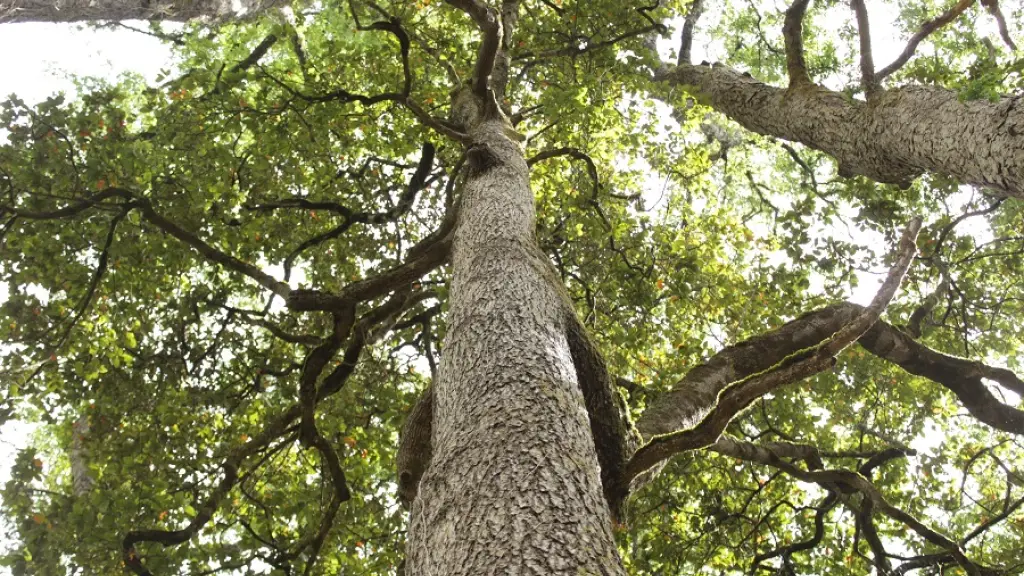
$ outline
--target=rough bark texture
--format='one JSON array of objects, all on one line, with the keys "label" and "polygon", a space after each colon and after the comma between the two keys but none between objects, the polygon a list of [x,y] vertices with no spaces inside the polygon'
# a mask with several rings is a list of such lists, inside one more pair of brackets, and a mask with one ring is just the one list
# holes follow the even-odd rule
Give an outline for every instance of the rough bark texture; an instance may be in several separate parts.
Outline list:
[{"label": "rough bark texture", "polygon": [[0,23],[33,22],[71,22],[101,20],[119,21],[126,20],[160,20],[185,21],[201,17],[212,20],[233,19],[248,15],[255,15],[275,7],[289,4],[280,0],[181,0],[167,0],[152,2],[145,0],[5,0],[0,3]]},{"label": "rough bark texture", "polygon": [[84,496],[90,492],[94,484],[94,480],[88,466],[88,455],[85,445],[85,440],[90,428],[87,416],[83,414],[72,424],[72,442],[69,457],[71,469],[74,496]]},{"label": "rough bark texture", "polygon": [[[862,307],[849,302],[826,307],[809,313],[775,330],[724,349],[704,364],[693,369],[667,393],[653,403],[636,424],[644,438],[689,428],[701,420],[714,407],[720,392],[729,384],[753,374],[769,369],[788,355],[821,342],[848,323],[863,311]],[[879,321],[858,340],[859,345],[872,354],[899,366],[910,373],[928,378],[942,385],[955,394],[965,408],[978,420],[994,428],[1017,434],[1024,434],[1024,413],[999,401],[986,386],[983,379],[990,379],[1017,393],[1024,391],[1024,381],[1008,370],[989,367],[981,363],[936,352],[914,340],[910,335],[883,321]]]},{"label": "rough bark texture", "polygon": [[448,328],[439,376],[433,387],[432,461],[422,478],[411,515],[406,573],[417,576],[450,576],[492,574],[553,575],[624,574],[613,540],[610,511],[602,492],[598,459],[566,332],[565,310],[559,287],[552,284],[535,244],[534,199],[529,187],[528,169],[518,144],[509,139],[507,121],[495,114],[463,113],[473,145],[453,249],[453,271]]},{"label": "rough bark texture", "polygon": [[801,143],[829,154],[837,160],[842,176],[861,175],[883,183],[905,185],[926,171],[945,174],[965,183],[983,186],[1000,195],[1024,198],[1024,97],[1019,95],[992,102],[986,100],[960,101],[955,92],[932,86],[908,86],[879,92],[868,104],[811,84],[786,90],[767,85],[725,66],[682,65],[659,72],[658,78],[687,89],[690,93],[751,131]]},{"label": "rough bark texture", "polygon": [[431,459],[431,429],[433,414],[433,389],[427,389],[413,407],[408,416],[401,432],[399,449],[397,454],[398,494],[400,501],[407,509],[415,499],[419,482]]}]

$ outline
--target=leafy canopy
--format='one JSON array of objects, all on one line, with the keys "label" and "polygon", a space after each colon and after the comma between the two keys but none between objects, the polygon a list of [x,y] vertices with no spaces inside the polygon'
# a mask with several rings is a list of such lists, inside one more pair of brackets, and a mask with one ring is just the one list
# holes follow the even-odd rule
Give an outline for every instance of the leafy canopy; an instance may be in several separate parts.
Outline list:
[{"label": "leafy canopy", "polygon": [[[76,101],[57,96],[35,105],[10,97],[0,111],[7,142],[0,147],[0,254],[3,417],[39,424],[31,446],[19,453],[2,495],[10,544],[1,562],[14,574],[117,573],[125,568],[121,539],[132,529],[182,530],[203,513],[224,474],[223,462],[256,442],[209,522],[183,545],[139,544],[137,551],[152,574],[267,573],[394,574],[403,556],[406,513],[395,500],[395,454],[401,422],[429,381],[445,331],[447,273],[441,266],[416,278],[416,289],[428,291],[375,333],[341,388],[316,406],[316,426],[339,456],[352,497],[337,509],[320,544],[312,545],[333,500],[328,461],[300,441],[295,427],[272,425],[296,400],[306,355],[333,327],[328,313],[292,311],[232,262],[245,263],[295,287],[334,292],[402,264],[450,211],[461,149],[421,122],[401,100],[368,98],[402,92],[407,62],[411,81],[408,99],[430,116],[446,117],[451,91],[471,76],[480,35],[466,15],[440,1],[296,5],[291,14],[214,27],[192,23],[173,39],[178,66],[153,86],[131,77],[114,84],[84,81]],[[928,175],[905,190],[838,176],[829,157],[745,132],[695,101],[650,81],[657,61],[646,40],[680,24],[688,3],[674,1],[643,8],[611,0],[524,0],[510,48],[512,63],[506,102],[530,156],[567,147],[579,151],[531,163],[540,245],[555,264],[635,412],[722,347],[775,327],[807,310],[868,291],[901,225],[916,213],[925,217],[918,259],[886,319],[899,326],[934,292],[936,303],[924,322],[922,341],[937,350],[1022,369],[1024,206]],[[1024,453],[1019,439],[975,423],[944,388],[854,350],[834,370],[765,398],[732,424],[736,436],[806,441],[829,453],[861,453],[909,444],[917,453],[879,468],[872,479],[891,502],[960,539],[986,526],[965,548],[983,564],[1022,568]],[[813,538],[816,515],[825,519],[819,540],[785,559],[800,573],[863,574],[871,570],[870,549],[843,505],[818,513],[825,492],[770,468],[699,451],[679,457],[631,504],[631,520],[619,533],[623,558],[634,574],[745,573],[760,554]],[[935,83],[985,99],[1021,88],[1021,59],[983,33],[984,9],[976,5],[966,17],[928,38],[897,81]],[[781,32],[784,4],[724,1],[711,7],[700,36],[727,63],[772,83],[786,77]],[[846,4],[814,2],[804,28],[809,70],[816,79],[854,94],[858,79],[855,26]],[[938,550],[899,524],[883,518],[877,527],[890,552],[912,557]],[[907,34],[945,6],[917,0],[887,5]],[[425,141],[437,147],[424,187],[410,192],[407,185],[422,159]],[[390,290],[369,294],[357,305],[360,318],[386,303]],[[90,485],[74,489],[74,459],[84,460]],[[405,62],[402,35],[375,23],[399,22],[409,44]],[[854,470],[862,459],[843,457],[832,464]],[[328,369],[350,362],[337,352]]]}]

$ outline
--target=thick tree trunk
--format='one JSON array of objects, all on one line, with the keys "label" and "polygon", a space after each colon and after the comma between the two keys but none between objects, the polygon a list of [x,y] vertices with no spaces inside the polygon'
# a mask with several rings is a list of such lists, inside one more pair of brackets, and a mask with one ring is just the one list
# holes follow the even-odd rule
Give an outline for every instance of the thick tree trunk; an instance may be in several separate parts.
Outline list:
[{"label": "thick tree trunk", "polygon": [[882,91],[869,104],[811,84],[787,90],[769,86],[725,66],[681,65],[659,72],[659,79],[685,88],[696,97],[750,130],[758,133],[798,142],[832,155],[838,162],[841,176],[862,175],[880,182],[904,185],[925,172],[944,174],[964,183],[985,187],[1000,195],[1024,198],[1024,96],[1005,97],[993,103],[987,100],[960,101],[955,92],[932,86],[908,86]]},{"label": "thick tree trunk", "polygon": [[598,459],[568,340],[565,301],[534,241],[535,211],[527,167],[519,145],[507,137],[508,125],[501,117],[478,119],[476,114],[469,132],[473,143],[452,255],[453,267],[448,328],[438,382],[433,385],[432,460],[422,478],[412,509],[406,574],[418,576],[450,576],[490,574],[583,575],[624,575],[613,539],[611,515],[603,493]]},{"label": "thick tree trunk", "polygon": [[258,14],[274,7],[288,5],[281,0],[241,0],[237,5],[231,0],[160,0],[153,2],[146,0],[2,0],[0,4],[0,23],[35,22],[72,22],[102,20],[116,21],[129,20],[157,20],[186,21],[198,18],[213,20],[231,19]]}]

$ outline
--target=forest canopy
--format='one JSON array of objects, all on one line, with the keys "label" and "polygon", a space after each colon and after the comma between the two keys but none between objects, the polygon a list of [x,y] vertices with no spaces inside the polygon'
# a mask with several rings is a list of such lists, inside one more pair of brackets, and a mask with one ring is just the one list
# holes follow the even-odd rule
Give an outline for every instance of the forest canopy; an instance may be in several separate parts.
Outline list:
[{"label": "forest canopy", "polygon": [[[516,289],[512,267],[498,266],[520,246],[461,261],[459,240],[522,217],[542,276],[571,304],[566,359],[583,391],[565,413],[590,425],[589,454],[615,550],[607,574],[1023,574],[1024,568],[1024,105],[1024,7],[995,0],[831,1],[667,0],[646,5],[607,0],[351,0],[267,5],[241,17],[219,13],[127,22],[116,12],[82,17],[161,38],[177,63],[151,83],[131,74],[113,82],[80,77],[78,95],[28,103],[11,94],[0,105],[0,420],[33,423],[36,432],[14,461],[3,489],[1,570],[11,574],[416,574],[405,565],[432,566],[406,544],[428,506],[442,483],[432,478],[416,493],[430,445],[456,408],[485,398],[445,392],[443,373],[471,363],[453,325],[495,312],[457,308],[454,300],[485,290],[471,280],[452,280],[454,266],[475,266]],[[479,183],[521,163],[534,205],[480,210]],[[489,120],[505,127],[499,145],[477,135]],[[0,32],[27,19],[9,11]]]}]

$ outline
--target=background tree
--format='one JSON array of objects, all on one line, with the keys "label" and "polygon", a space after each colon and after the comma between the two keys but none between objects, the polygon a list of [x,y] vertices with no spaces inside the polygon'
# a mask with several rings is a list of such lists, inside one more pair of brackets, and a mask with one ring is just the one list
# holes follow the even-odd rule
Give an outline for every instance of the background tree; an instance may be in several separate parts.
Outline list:
[{"label": "background tree", "polygon": [[[20,454],[3,497],[16,543],[4,560],[15,574],[131,570],[137,573],[395,573],[449,574],[491,570],[541,573],[907,573],[913,570],[1020,573],[1024,532],[1020,394],[1022,211],[1005,161],[958,173],[976,148],[939,165],[904,159],[900,180],[846,167],[844,148],[816,141],[797,109],[777,121],[794,132],[749,127],[814,146],[839,158],[740,131],[702,107],[706,102],[748,124],[703,82],[721,69],[687,65],[694,29],[729,39],[729,63],[768,81],[803,67],[809,80],[788,92],[760,117],[812,92],[811,76],[867,89],[867,105],[857,104],[856,89],[842,103],[863,113],[884,108],[894,92],[867,81],[874,69],[843,50],[849,31],[802,44],[825,19],[854,14],[843,5],[722,6],[716,23],[696,20],[701,8],[673,3],[636,8],[613,2],[451,2],[294,8],[294,18],[227,24],[212,34],[197,23],[176,40],[181,73],[159,85],[94,85],[75,103],[56,97],[33,107],[12,97],[3,107],[9,142],[0,149],[3,255],[4,416],[42,423],[36,445]],[[934,61],[910,80],[961,92],[947,105],[975,109],[1019,83],[1019,63],[965,22],[948,18],[917,40]],[[860,270],[890,272],[872,307],[846,303]],[[1002,138],[999,153],[1021,149],[1011,99],[1002,125],[969,124],[980,137]],[[682,29],[681,64],[666,71],[650,44],[671,25]],[[835,138],[887,142],[887,123],[836,130]],[[900,5],[902,22],[914,30],[932,6]],[[848,175],[857,173],[900,184],[935,169],[903,189]],[[619,405],[636,419],[644,446],[621,417]],[[409,523],[398,499],[413,500]],[[676,107],[672,120],[655,98]]]},{"label": "background tree", "polygon": [[235,6],[225,1],[175,1],[154,3],[147,0],[139,1],[130,0],[82,1],[76,0],[57,2],[26,0],[11,0],[0,5],[0,23],[33,22],[80,22],[102,20],[116,21],[129,20],[157,20],[183,22],[194,19],[205,19],[213,22],[261,15],[271,9],[286,6],[287,3],[274,0],[262,1],[245,0]]}]

